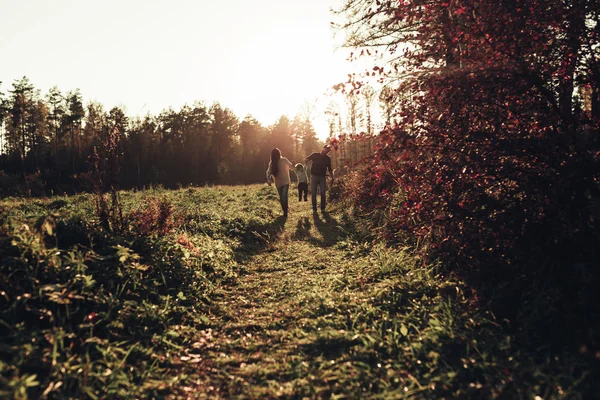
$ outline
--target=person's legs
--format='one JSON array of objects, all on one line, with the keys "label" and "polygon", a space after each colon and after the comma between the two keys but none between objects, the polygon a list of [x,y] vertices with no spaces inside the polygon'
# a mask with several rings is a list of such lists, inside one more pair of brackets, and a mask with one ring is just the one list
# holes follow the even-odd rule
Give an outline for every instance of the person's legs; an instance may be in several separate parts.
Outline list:
[{"label": "person's legs", "polygon": [[277,188],[278,194],[279,196],[280,204],[282,207],[283,209],[283,193],[284,187],[282,186],[278,187]]},{"label": "person's legs", "polygon": [[313,175],[312,177],[311,175],[311,196],[312,206],[313,210],[316,210],[317,206],[317,196],[316,198],[317,186],[319,177]]},{"label": "person's legs", "polygon": [[320,177],[319,188],[320,186],[320,194],[321,198],[320,205],[321,210],[324,211],[326,207],[326,177]]},{"label": "person's legs", "polygon": [[289,185],[283,185],[279,187],[277,187],[278,195],[279,193],[280,204],[284,213],[284,216],[287,216],[288,204],[288,195]]},{"label": "person's legs", "polygon": [[300,182],[298,185],[298,189],[299,201],[302,201],[303,196],[305,201],[307,200],[308,184],[305,182]]},{"label": "person's legs", "polygon": [[289,189],[289,185],[282,185],[282,208],[284,213],[284,217],[288,215],[288,199]]}]

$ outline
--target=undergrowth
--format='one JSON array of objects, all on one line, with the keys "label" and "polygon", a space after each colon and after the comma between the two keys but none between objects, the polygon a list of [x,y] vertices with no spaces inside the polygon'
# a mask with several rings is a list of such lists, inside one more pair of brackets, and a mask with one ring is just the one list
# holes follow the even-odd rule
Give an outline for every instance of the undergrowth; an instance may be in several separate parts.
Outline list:
[{"label": "undergrowth", "polygon": [[269,193],[257,187],[249,191],[215,188],[168,191],[157,188],[143,192],[123,192],[119,194],[123,215],[124,227],[118,231],[108,231],[95,209],[95,198],[85,195],[36,200],[9,198],[2,202],[0,226],[0,398],[133,398],[161,396],[188,379],[189,371],[176,365],[178,353],[198,329],[206,324],[205,309],[213,292],[221,283],[235,279],[240,269],[233,250],[247,241],[260,246],[252,232],[257,230],[267,234],[271,215],[266,207],[255,209],[253,204],[274,199]]},{"label": "undergrowth", "polygon": [[[378,242],[375,235],[341,203],[332,203],[331,213],[311,213],[309,204],[290,202],[290,218],[280,217],[276,191],[259,185],[166,190],[155,188],[141,192],[119,192],[124,224],[118,233],[106,231],[97,215],[93,196],[82,195],[35,200],[7,199],[0,204],[0,397],[10,399],[41,398],[186,398],[192,396],[214,398],[492,398],[592,398],[599,392],[598,353],[589,343],[573,341],[558,347],[539,334],[539,321],[553,316],[554,308],[543,308],[552,303],[539,296],[529,296],[521,317],[511,321],[497,317],[478,287],[440,263],[426,262],[413,247],[391,247]],[[541,318],[524,321],[524,315],[538,309]]]}]

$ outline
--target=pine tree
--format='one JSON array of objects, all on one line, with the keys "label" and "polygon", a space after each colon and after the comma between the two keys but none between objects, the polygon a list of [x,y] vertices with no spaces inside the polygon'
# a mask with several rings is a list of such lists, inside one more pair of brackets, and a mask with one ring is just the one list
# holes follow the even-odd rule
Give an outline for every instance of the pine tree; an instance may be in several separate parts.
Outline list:
[{"label": "pine tree", "polygon": [[82,122],[85,115],[85,111],[83,107],[82,96],[78,88],[77,90],[67,93],[67,103],[68,111],[66,115],[71,140],[70,147],[72,173],[76,173],[76,162],[81,156],[81,136]]},{"label": "pine tree", "polygon": [[7,137],[8,150],[17,156],[21,164],[23,173],[26,173],[26,157],[30,150],[30,145],[31,141],[29,136],[31,129],[27,122],[32,122],[30,118],[34,93],[34,87],[26,76],[12,84],[14,89],[10,90],[11,96],[9,102],[11,122],[9,126],[9,133]]},{"label": "pine tree", "polygon": [[58,157],[59,151],[59,146],[61,121],[66,111],[65,100],[61,92],[56,85],[49,90],[47,98],[49,108],[48,117],[48,124],[52,134],[53,154],[55,158]]}]

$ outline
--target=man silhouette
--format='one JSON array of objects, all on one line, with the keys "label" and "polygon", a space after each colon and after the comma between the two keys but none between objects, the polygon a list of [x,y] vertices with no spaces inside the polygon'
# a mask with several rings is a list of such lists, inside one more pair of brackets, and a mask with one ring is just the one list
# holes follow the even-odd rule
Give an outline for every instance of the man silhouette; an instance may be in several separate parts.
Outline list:
[{"label": "man silhouette", "polygon": [[310,182],[311,190],[311,198],[313,211],[316,211],[317,207],[317,196],[316,198],[317,187],[319,187],[321,199],[320,204],[321,211],[325,211],[326,205],[326,176],[328,171],[333,183],[333,173],[331,165],[331,159],[328,155],[331,149],[330,145],[325,145],[319,153],[315,152],[306,157],[305,162],[312,162],[312,165],[310,169],[311,173],[311,178]]}]

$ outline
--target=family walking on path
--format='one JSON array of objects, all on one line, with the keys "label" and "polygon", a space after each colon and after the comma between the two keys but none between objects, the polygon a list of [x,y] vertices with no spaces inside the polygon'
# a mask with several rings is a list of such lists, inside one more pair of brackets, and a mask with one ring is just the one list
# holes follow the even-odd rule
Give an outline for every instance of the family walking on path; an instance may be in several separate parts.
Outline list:
[{"label": "family walking on path", "polygon": [[[274,182],[277,189],[284,217],[288,217],[288,200],[290,181],[291,183],[289,171],[294,169],[298,179],[298,189],[299,201],[303,199],[307,201],[308,183],[308,178],[305,166],[299,163],[295,166],[290,160],[282,156],[279,149],[275,148],[272,152],[270,161],[266,173],[268,185]],[[324,145],[320,152],[315,152],[306,157],[305,162],[311,162],[310,173],[311,198],[313,211],[317,211],[317,188],[319,188],[320,194],[320,207],[321,211],[325,211],[326,207],[326,176],[328,171],[333,183],[333,173],[331,163],[331,159],[328,154],[332,148],[328,145]]]}]

